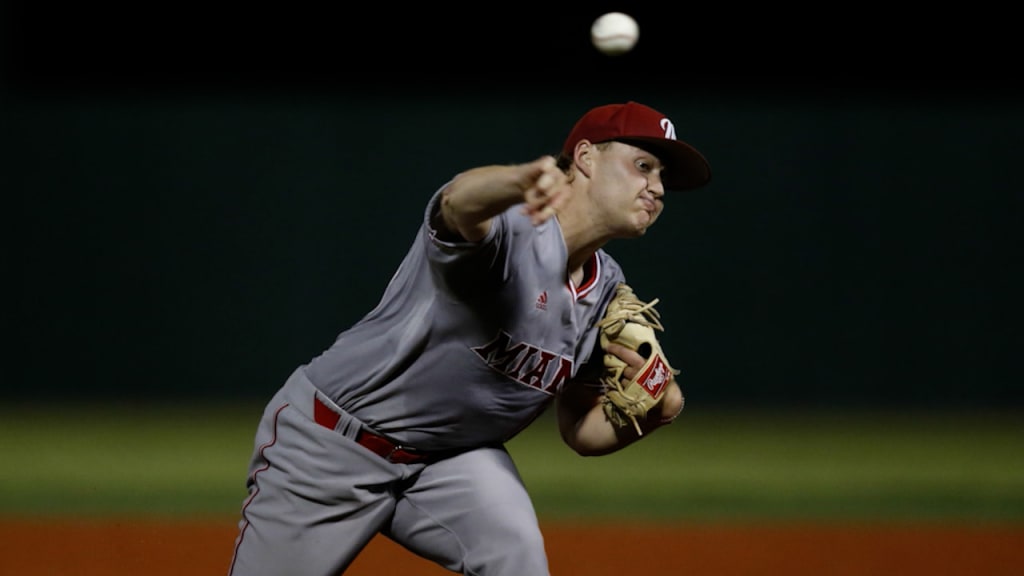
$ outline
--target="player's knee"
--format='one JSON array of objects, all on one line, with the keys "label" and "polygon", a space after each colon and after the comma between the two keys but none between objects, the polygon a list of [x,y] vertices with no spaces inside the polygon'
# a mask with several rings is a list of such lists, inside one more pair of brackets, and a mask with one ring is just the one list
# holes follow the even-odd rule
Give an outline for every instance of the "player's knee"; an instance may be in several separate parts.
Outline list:
[{"label": "player's knee", "polygon": [[526,574],[540,576],[545,576],[549,573],[543,537],[538,530],[510,530],[501,532],[500,536],[479,544],[473,549],[468,551],[465,568],[468,568],[465,574],[521,576]]}]

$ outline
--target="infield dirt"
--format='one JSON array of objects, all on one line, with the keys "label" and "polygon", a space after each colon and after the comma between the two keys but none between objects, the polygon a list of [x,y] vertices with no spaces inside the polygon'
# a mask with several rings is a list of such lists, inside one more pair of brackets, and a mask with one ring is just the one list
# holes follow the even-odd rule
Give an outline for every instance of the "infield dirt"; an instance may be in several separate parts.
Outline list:
[{"label": "infield dirt", "polygon": [[[703,576],[777,575],[794,576],[1001,576],[1017,573],[1024,564],[1024,525],[969,526],[884,524],[858,525],[802,524],[782,525],[609,525],[550,523],[543,526],[553,575],[621,576],[644,574]],[[0,519],[0,574],[24,576],[138,576],[226,575],[236,531],[233,520],[204,521]],[[376,538],[345,575],[443,576],[453,574],[409,553],[386,539]]]}]

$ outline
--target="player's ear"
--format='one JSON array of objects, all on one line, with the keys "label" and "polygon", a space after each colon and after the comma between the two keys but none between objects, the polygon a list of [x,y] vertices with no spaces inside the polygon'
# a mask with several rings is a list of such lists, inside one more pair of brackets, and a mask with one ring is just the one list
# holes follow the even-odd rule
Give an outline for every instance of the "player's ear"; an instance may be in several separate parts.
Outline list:
[{"label": "player's ear", "polygon": [[583,174],[589,179],[591,175],[594,160],[593,155],[595,148],[593,144],[589,140],[581,139],[575,146],[573,152],[573,160],[577,170]]}]

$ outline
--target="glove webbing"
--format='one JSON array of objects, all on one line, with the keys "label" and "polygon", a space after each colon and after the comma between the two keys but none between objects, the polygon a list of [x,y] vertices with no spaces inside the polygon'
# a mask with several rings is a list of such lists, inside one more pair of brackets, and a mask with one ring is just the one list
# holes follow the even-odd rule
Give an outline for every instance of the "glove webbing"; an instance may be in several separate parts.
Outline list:
[{"label": "glove webbing", "polygon": [[660,321],[660,315],[654,307],[659,301],[658,297],[645,304],[634,298],[618,301],[620,308],[600,322],[600,328],[608,334],[610,338],[614,338],[611,327],[620,323],[619,328],[613,334],[618,334],[628,321],[638,322],[649,326],[659,331],[665,331]]}]

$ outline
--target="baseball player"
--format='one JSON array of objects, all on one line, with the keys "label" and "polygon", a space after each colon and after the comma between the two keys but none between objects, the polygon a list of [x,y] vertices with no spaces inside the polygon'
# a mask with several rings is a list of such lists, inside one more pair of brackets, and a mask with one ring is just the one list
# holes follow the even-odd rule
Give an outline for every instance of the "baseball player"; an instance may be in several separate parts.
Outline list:
[{"label": "baseball player", "polygon": [[661,215],[665,191],[700,188],[710,181],[710,169],[702,153],[677,138],[667,116],[637,102],[591,108],[572,128],[557,159],[548,155],[523,164],[477,167],[458,174],[428,197],[419,232],[374,309],[338,336],[332,345],[296,369],[268,403],[258,426],[229,576],[334,576],[343,573],[376,534],[383,534],[405,548],[458,574],[498,576],[536,576],[549,574],[543,538],[531,500],[504,444],[554,404],[562,440],[581,456],[603,455],[620,449],[675,419],[683,408],[683,395],[674,378],[639,430],[613,425],[601,407],[602,392],[593,375],[606,351],[627,364],[623,377],[633,378],[646,360],[634,350],[612,344],[600,352],[597,326],[625,273],[602,247],[611,240],[642,237]]}]

